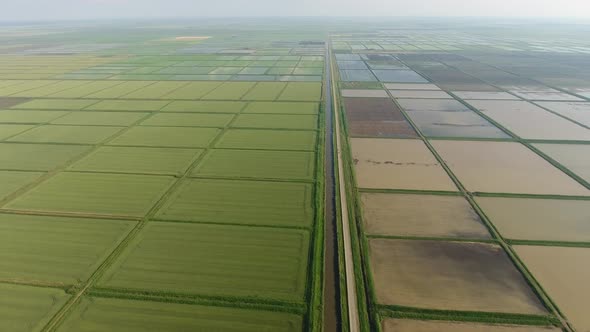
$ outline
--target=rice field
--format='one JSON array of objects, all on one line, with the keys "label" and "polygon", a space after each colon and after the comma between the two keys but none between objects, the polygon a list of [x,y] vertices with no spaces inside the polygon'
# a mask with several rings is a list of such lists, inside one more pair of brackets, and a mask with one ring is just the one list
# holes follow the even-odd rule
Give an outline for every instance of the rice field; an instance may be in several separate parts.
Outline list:
[{"label": "rice field", "polygon": [[[360,331],[406,331],[581,332],[590,328],[586,313],[589,246],[590,156],[590,73],[587,69],[590,46],[573,25],[518,26],[479,21],[465,25],[409,20],[319,21],[257,21],[144,22],[85,25],[7,25],[0,34],[0,290],[0,331],[311,331],[350,330],[348,308],[358,309]],[[347,204],[350,229],[343,229],[342,210],[335,211],[334,231],[324,227],[333,220],[324,204]],[[332,126],[340,126],[342,150],[331,153]],[[344,165],[333,176],[344,183],[334,188],[330,171],[340,156]],[[356,303],[349,303],[348,281],[355,284]],[[344,268],[349,244],[352,274]],[[335,252],[335,262],[324,260]]]},{"label": "rice field", "polygon": [[[485,24],[473,25],[487,29],[485,35],[465,28],[451,28],[447,31],[422,30],[427,24],[411,27],[373,22],[376,26],[332,34],[331,40],[334,92],[341,121],[345,191],[351,235],[360,331],[391,331],[586,331],[588,327],[585,311],[587,268],[583,262],[590,246],[588,234],[590,192],[588,165],[590,77],[585,69],[589,52],[582,53],[571,43],[561,43],[539,31],[527,33],[517,42],[496,26]],[[578,27],[567,30],[580,41]],[[544,25],[557,34],[566,32]]]}]

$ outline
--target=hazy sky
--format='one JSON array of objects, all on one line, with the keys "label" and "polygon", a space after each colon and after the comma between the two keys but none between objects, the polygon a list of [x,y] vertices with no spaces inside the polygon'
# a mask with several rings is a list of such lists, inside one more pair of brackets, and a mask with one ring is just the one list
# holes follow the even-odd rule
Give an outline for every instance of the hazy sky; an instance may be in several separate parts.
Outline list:
[{"label": "hazy sky", "polygon": [[118,18],[129,17],[187,17],[210,16],[506,16],[529,17],[590,17],[590,0],[0,0],[0,20],[41,20],[64,19]]}]

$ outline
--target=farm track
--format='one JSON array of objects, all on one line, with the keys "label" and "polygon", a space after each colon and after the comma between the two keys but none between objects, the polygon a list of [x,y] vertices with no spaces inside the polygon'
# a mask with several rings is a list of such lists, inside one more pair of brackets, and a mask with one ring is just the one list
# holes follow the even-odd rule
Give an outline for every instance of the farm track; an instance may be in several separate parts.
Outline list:
[{"label": "farm track", "polygon": [[344,178],[344,166],[342,156],[343,152],[341,144],[340,121],[336,87],[331,84],[334,80],[332,64],[329,52],[326,57],[327,68],[329,75],[326,84],[331,90],[330,96],[326,96],[326,105],[332,106],[332,97],[334,104],[334,125],[338,174],[338,186],[340,189],[339,200],[342,225],[342,232],[344,253],[344,276],[346,280],[347,312],[349,325],[347,329],[351,332],[356,332],[360,331],[360,322],[356,289],[356,280],[354,270],[353,256],[350,230],[349,215],[346,194],[342,192],[346,186],[346,182]]},{"label": "farm track", "polygon": [[325,107],[325,204],[325,218],[324,271],[325,275],[324,280],[324,309],[323,328],[324,332],[338,331],[342,330],[341,324],[340,297],[339,267],[338,236],[336,223],[338,222],[336,210],[334,155],[334,139],[333,116],[330,63],[329,56],[329,44],[326,45],[325,66],[326,80],[324,85]]}]

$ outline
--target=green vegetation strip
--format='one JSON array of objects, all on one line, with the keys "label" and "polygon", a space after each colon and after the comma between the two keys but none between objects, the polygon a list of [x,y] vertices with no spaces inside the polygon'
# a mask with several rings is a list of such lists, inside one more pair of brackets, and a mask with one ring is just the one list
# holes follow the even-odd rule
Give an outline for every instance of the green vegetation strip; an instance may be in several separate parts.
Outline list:
[{"label": "green vegetation strip", "polygon": [[546,326],[561,326],[559,319],[551,315],[533,315],[521,314],[499,313],[487,312],[465,311],[435,310],[391,305],[379,305],[378,310],[381,315],[386,317],[399,318],[424,319],[429,320],[440,320],[463,321],[488,323],[511,324]]}]

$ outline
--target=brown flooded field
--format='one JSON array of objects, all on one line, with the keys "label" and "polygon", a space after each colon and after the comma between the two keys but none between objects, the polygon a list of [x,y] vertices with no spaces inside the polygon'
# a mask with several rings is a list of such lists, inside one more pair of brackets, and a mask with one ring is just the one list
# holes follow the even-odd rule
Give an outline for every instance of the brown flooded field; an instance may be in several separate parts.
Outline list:
[{"label": "brown flooded field", "polygon": [[351,146],[358,187],[363,188],[432,190],[451,191],[458,190],[439,163],[421,140],[403,139],[387,139],[351,138]]},{"label": "brown flooded field", "polygon": [[509,130],[522,138],[529,139],[579,140],[590,140],[590,130],[589,130],[549,112],[533,104],[523,101],[483,100],[471,100],[470,104]]},{"label": "brown flooded field", "polygon": [[534,146],[550,157],[558,162],[588,182],[590,182],[590,145],[575,144],[534,144]]},{"label": "brown flooded field", "polygon": [[344,97],[358,97],[379,98],[388,98],[388,94],[385,90],[371,89],[343,89],[340,94]]},{"label": "brown flooded field", "polygon": [[455,100],[439,99],[398,99],[397,101],[404,110],[409,111],[469,111],[469,108],[459,102]]},{"label": "brown flooded field", "polygon": [[465,111],[414,111],[408,112],[408,115],[414,123],[425,136],[430,137],[463,137],[468,138],[472,137],[481,138],[508,138],[509,136],[501,130],[473,111],[467,110]]},{"label": "brown flooded field", "polygon": [[361,193],[361,200],[366,234],[381,235],[439,237],[476,238],[489,238],[490,236],[486,228],[482,223],[479,217],[464,198],[459,196],[422,195],[372,193]]},{"label": "brown flooded field", "polygon": [[590,288],[588,284],[590,277],[590,248],[557,247],[541,246],[513,246],[518,255],[537,280],[578,332],[585,332],[590,331],[590,319],[589,310]]},{"label": "brown flooded field", "polygon": [[31,99],[28,98],[8,97],[0,97],[0,109],[7,108],[9,108],[16,105],[27,101]]},{"label": "brown flooded field", "polygon": [[538,104],[561,115],[590,127],[590,102],[538,102]]},{"label": "brown flooded field", "polygon": [[352,136],[371,137],[385,137],[408,138],[418,137],[418,135],[406,120],[397,106],[391,99],[385,98],[343,98],[345,109],[349,134]]},{"label": "brown flooded field", "polygon": [[432,141],[432,144],[458,178],[469,191],[476,192],[509,193],[538,194],[578,195],[589,195],[590,191],[520,143],[508,142],[448,141]]},{"label": "brown flooded field", "polygon": [[481,243],[414,240],[369,239],[370,260],[378,303],[433,309],[540,314],[546,314],[546,310],[529,287],[523,277],[500,247],[496,245]]},{"label": "brown flooded field", "polygon": [[590,201],[580,200],[546,199],[518,198],[490,197],[476,197],[476,201],[503,236],[510,239],[560,241],[590,242]]},{"label": "brown flooded field", "polygon": [[435,321],[429,321],[405,319],[401,319],[385,318],[382,324],[384,332],[438,332],[442,331],[465,332],[559,332],[563,330],[555,327],[531,326],[506,325],[465,322]]}]

